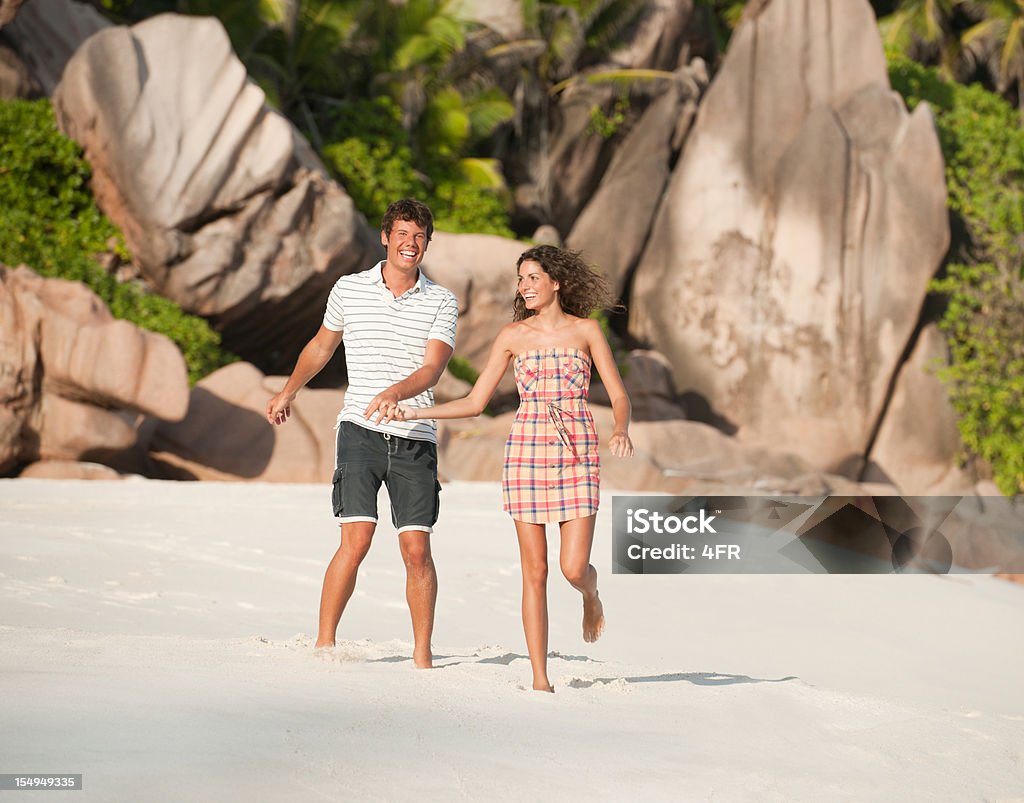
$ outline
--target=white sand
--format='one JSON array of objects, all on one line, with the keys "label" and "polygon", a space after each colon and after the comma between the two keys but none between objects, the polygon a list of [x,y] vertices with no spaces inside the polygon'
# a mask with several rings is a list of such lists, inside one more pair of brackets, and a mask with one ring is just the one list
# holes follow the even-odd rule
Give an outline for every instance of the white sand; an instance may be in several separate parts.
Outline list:
[{"label": "white sand", "polygon": [[555,538],[550,583],[553,696],[528,691],[530,675],[519,615],[519,576],[514,534],[495,484],[452,483],[444,489],[442,517],[432,543],[441,581],[434,644],[439,670],[413,671],[402,566],[390,523],[381,526],[331,654],[311,651],[322,572],[338,540],[324,486],[0,480],[0,772],[83,772],[85,790],[70,800],[580,800],[1024,800],[1024,587],[983,576],[612,576],[609,515],[600,516],[594,557],[609,622],[605,636],[593,646],[580,639],[580,599],[558,573]]}]

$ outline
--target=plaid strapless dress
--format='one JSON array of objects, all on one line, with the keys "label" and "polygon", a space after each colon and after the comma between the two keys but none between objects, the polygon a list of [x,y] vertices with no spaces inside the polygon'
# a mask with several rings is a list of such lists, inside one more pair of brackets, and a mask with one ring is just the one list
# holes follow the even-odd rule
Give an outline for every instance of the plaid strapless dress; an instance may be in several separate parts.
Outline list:
[{"label": "plaid strapless dress", "polygon": [[505,446],[502,486],[505,510],[516,520],[532,523],[562,522],[595,514],[599,503],[599,443],[593,419],[587,405],[591,368],[589,356],[578,348],[555,347],[525,351],[514,357],[514,373],[521,401]]}]

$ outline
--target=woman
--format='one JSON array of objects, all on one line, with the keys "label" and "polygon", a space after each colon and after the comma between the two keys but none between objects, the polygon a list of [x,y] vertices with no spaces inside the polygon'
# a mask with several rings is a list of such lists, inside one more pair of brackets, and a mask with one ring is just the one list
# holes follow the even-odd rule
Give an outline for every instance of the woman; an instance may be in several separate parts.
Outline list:
[{"label": "woman", "polygon": [[547,675],[548,623],[546,522],[558,522],[560,530],[560,565],[564,576],[583,595],[583,635],[586,642],[596,641],[605,624],[597,587],[597,573],[590,560],[599,496],[599,465],[597,433],[586,402],[592,363],[599,371],[613,406],[615,429],[607,445],[614,456],[629,457],[634,451],[627,432],[631,407],[609,346],[597,322],[587,317],[594,309],[609,305],[612,299],[607,283],[575,253],[550,246],[538,246],[527,251],[518,259],[518,286],[514,304],[514,321],[499,332],[484,369],[467,397],[433,407],[400,406],[393,415],[401,420],[462,418],[481,415],[511,360],[521,400],[506,444],[502,483],[505,510],[512,516],[517,531],[523,575],[522,613],[535,690],[553,691]]}]

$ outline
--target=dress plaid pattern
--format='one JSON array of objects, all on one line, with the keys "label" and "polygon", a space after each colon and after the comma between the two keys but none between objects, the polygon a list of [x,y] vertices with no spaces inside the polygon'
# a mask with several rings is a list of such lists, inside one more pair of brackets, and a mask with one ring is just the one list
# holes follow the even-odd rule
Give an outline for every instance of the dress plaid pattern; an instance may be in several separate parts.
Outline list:
[{"label": "dress plaid pattern", "polygon": [[521,401],[506,443],[502,481],[504,508],[516,520],[532,523],[560,522],[595,514],[599,501],[599,444],[594,422],[586,402],[591,372],[590,357],[580,349],[557,347],[522,352],[514,359],[514,373]]}]

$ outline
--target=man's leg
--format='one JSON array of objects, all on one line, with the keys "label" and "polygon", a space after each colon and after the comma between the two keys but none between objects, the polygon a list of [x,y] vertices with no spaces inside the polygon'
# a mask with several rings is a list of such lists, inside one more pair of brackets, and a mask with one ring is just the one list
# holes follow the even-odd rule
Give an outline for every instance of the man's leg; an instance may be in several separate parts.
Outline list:
[{"label": "man's leg", "polygon": [[372,522],[356,521],[343,523],[341,527],[341,544],[327,567],[323,583],[319,615],[319,630],[316,644],[317,648],[334,646],[337,628],[344,609],[354,590],[359,566],[369,550],[376,523]]},{"label": "man's leg", "polygon": [[399,543],[407,574],[406,595],[411,615],[414,638],[413,660],[416,668],[432,668],[431,641],[437,592],[437,576],[430,549],[430,533],[417,530],[407,530],[399,533]]},{"label": "man's leg", "polygon": [[430,533],[438,518],[440,486],[437,481],[436,445],[430,442],[393,436],[389,440],[389,462],[385,482],[388,489],[393,523],[398,531],[400,548],[407,573],[406,595],[412,621],[414,638],[414,663],[417,668],[432,668],[431,640],[437,592],[437,578],[430,547]]},{"label": "man's leg", "polygon": [[368,552],[377,522],[377,494],[387,466],[387,448],[381,435],[347,421],[339,423],[336,445],[337,453],[332,489],[333,514],[341,520],[341,543],[326,570],[322,590],[316,647],[329,647],[335,644],[336,632],[341,616],[354,590],[358,568]]}]

